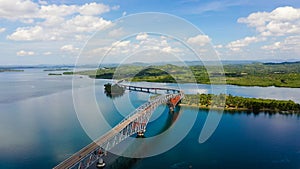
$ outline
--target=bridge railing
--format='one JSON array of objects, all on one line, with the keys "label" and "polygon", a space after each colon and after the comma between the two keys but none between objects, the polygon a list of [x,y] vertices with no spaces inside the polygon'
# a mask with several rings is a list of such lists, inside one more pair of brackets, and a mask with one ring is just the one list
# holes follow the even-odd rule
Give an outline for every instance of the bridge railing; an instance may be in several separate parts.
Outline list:
[{"label": "bridge railing", "polygon": [[[140,131],[144,131],[151,116],[155,108],[164,103],[168,103],[170,99],[180,96],[180,100],[185,96],[181,91],[176,89],[177,93],[172,94],[160,95],[154,98],[154,99],[143,104],[137,108],[128,115],[119,123],[113,128],[94,142],[90,144],[78,152],[73,155],[55,168],[58,169],[66,168],[62,166],[68,166],[67,168],[74,169],[77,168],[87,168],[96,161],[99,157],[97,154],[93,153],[99,150],[107,151],[125,139],[131,136],[131,135]],[[138,123],[138,126],[136,128],[135,123]],[[73,165],[68,165],[71,163]]]}]

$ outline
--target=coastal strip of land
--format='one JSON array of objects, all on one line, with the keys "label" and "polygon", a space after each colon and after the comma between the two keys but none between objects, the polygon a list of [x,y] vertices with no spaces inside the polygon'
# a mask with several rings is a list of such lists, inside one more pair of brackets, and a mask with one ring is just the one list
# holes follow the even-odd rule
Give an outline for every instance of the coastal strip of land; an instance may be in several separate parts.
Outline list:
[{"label": "coastal strip of land", "polygon": [[18,69],[0,69],[0,72],[24,72],[24,70]]},{"label": "coastal strip of land", "polygon": [[278,113],[291,114],[300,114],[300,104],[296,103],[291,100],[276,100],[272,99],[252,98],[248,98],[223,94],[216,95],[212,94],[187,94],[181,102],[181,106],[197,107],[201,109],[217,109],[215,110],[222,109],[232,111],[250,111],[255,113],[262,112]]}]

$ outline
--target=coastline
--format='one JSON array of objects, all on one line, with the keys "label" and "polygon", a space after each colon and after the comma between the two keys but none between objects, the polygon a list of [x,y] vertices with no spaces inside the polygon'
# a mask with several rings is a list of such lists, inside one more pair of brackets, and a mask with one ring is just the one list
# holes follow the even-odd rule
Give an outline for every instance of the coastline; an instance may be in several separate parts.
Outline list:
[{"label": "coastline", "polygon": [[[223,107],[215,107],[199,105],[192,104],[194,105],[180,103],[179,106],[184,107],[199,108],[201,110],[213,110],[230,111],[235,111],[239,112],[246,111],[255,113],[253,109],[243,108],[237,108],[229,107],[231,108]],[[296,111],[277,111],[270,109],[261,109],[256,113],[260,113],[267,112],[272,113],[276,114],[274,113],[287,114],[299,114],[300,112]]]}]

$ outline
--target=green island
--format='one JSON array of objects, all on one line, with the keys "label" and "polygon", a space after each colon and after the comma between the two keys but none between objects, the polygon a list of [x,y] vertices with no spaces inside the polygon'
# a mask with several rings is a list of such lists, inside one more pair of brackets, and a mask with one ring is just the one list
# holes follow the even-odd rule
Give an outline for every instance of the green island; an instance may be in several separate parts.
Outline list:
[{"label": "green island", "polygon": [[125,88],[121,87],[120,86],[116,84],[112,85],[111,83],[108,83],[104,85],[104,91],[106,95],[107,96],[111,98],[113,98],[121,96],[125,93]]},{"label": "green island", "polygon": [[47,75],[52,76],[61,76],[63,74],[59,73],[50,73]]},{"label": "green island", "polygon": [[235,111],[250,111],[255,113],[262,112],[276,113],[291,114],[293,113],[298,114],[300,113],[300,104],[293,102],[295,101],[287,100],[289,101],[283,100],[264,99],[258,98],[246,98],[238,96],[227,95],[223,94],[216,95],[210,94],[196,94],[192,95],[185,95],[184,99],[182,100],[180,105],[182,106],[197,107],[203,109],[221,109]]},{"label": "green island", "polygon": [[[223,65],[224,73],[220,72],[218,68],[212,65],[208,66],[210,71],[209,74],[205,66],[201,65],[191,66],[187,67],[168,64],[156,66],[151,66],[125,65],[120,67],[100,68],[96,70],[92,70],[76,72],[64,72],[63,75],[70,75],[74,74],[87,75],[92,78],[107,79],[121,79],[138,82],[144,81],[151,82],[178,83],[188,83],[209,84],[227,84],[243,86],[260,86],[264,87],[271,86],[281,87],[300,88],[300,62],[284,62],[282,63],[263,63],[241,64],[235,64]],[[222,76],[226,78],[226,81],[219,80]]]},{"label": "green island", "polygon": [[45,69],[42,71],[69,71],[71,69],[63,68],[55,68],[51,69]]},{"label": "green island", "polygon": [[0,69],[0,72],[24,72],[24,70],[16,69]]}]

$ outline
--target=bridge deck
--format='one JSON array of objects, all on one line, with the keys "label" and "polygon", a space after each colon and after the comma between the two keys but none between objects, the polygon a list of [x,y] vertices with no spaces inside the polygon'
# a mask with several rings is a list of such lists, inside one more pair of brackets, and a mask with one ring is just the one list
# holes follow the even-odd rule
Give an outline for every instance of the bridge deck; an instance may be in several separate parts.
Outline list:
[{"label": "bridge deck", "polygon": [[62,163],[55,167],[53,168],[56,169],[66,169],[71,167],[75,164],[80,161],[86,156],[96,149],[98,146],[103,144],[108,140],[115,135],[125,127],[131,123],[134,119],[136,119],[139,114],[134,114],[133,116],[129,117],[129,119],[123,121],[123,122],[116,126],[104,135],[94,142],[93,142],[82,149],[76,153],[71,156],[71,157],[67,159]]},{"label": "bridge deck", "polygon": [[[79,162],[83,161],[87,156],[99,148],[100,145],[104,145],[106,143],[112,138],[124,129],[124,128],[137,119],[147,113],[148,109],[151,109],[151,106],[158,103],[156,99],[156,102],[149,102],[139,107],[138,109],[128,116],[117,125],[105,134],[79,151],[55,167],[53,168],[56,169],[66,169],[71,168],[76,164]],[[170,90],[176,90],[179,94],[175,94],[165,95],[165,98],[169,98],[168,99],[179,96],[183,96],[183,94],[181,91],[174,89],[169,89]],[[162,88],[152,88],[150,89],[164,90],[168,90],[168,89]],[[125,85],[121,85],[123,86],[130,87],[126,85]],[[139,87],[142,88],[148,88],[146,87]]]}]

